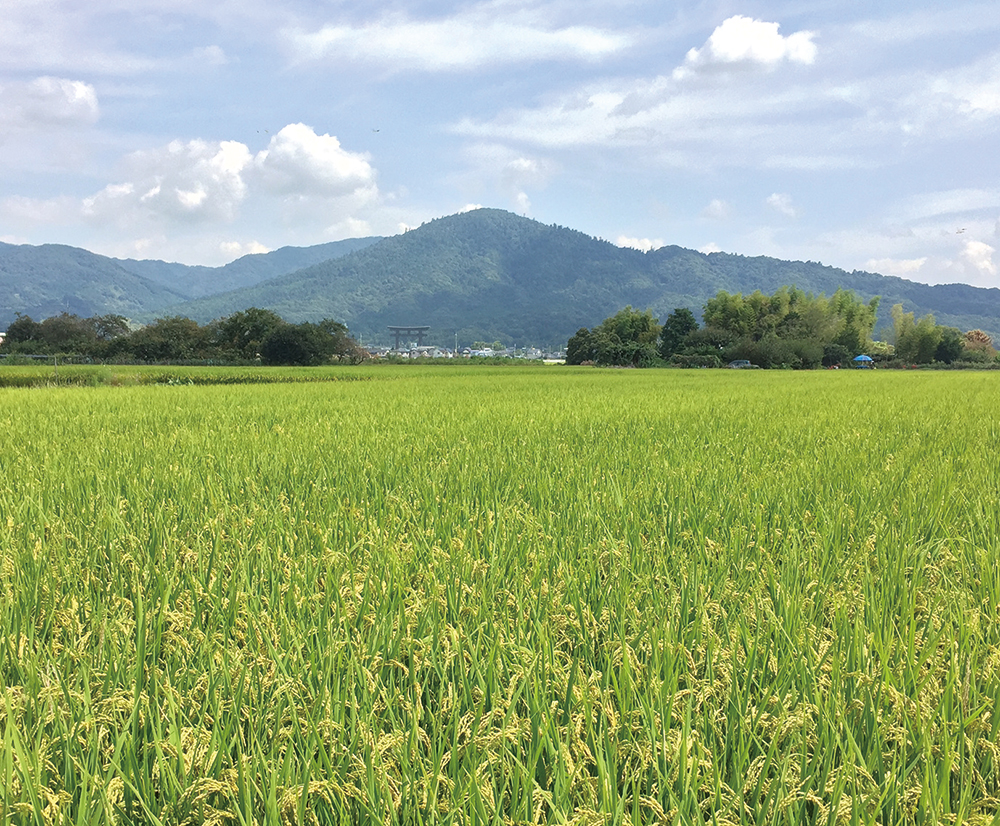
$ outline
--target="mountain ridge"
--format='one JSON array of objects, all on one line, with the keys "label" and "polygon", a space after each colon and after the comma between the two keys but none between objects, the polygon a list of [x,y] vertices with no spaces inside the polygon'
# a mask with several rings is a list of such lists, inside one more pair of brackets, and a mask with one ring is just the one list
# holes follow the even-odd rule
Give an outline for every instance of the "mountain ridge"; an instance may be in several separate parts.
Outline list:
[{"label": "mountain ridge", "polygon": [[[259,256],[246,256],[220,268],[185,268],[163,262],[108,259],[76,248],[0,246],[0,325],[10,322],[15,311],[35,316],[37,307],[86,315],[117,312],[143,322],[167,315],[186,315],[202,323],[251,306],[271,309],[293,322],[331,318],[348,324],[354,334],[374,343],[389,342],[388,325],[430,325],[432,342],[485,340],[548,346],[563,344],[581,326],[593,326],[626,305],[651,310],[662,319],[677,307],[687,307],[700,318],[705,301],[722,289],[730,293],[771,292],[782,286],[794,286],[807,292],[830,295],[839,288],[849,289],[865,301],[881,295],[879,324],[887,324],[893,303],[921,316],[931,311],[938,323],[1000,335],[1000,290],[961,284],[927,285],[893,276],[845,270],[810,261],[792,261],[722,252],[704,253],[672,245],[647,252],[621,247],[569,228],[545,224],[501,210],[481,209],[438,218],[397,236],[356,239],[304,248],[287,247]],[[10,250],[20,250],[22,292],[35,277],[48,291],[43,301],[12,306],[2,287],[15,285]],[[58,281],[46,268],[58,267],[51,250],[62,249],[90,278]],[[106,302],[102,306],[99,271],[106,264],[112,282],[138,291],[128,301],[105,284]],[[208,280],[211,294],[193,298],[183,278]],[[228,282],[240,284],[236,289],[217,290]],[[303,260],[314,263],[289,270]],[[86,287],[82,298],[73,290]]]},{"label": "mountain ridge", "polygon": [[116,259],[124,269],[184,293],[190,300],[254,285],[263,281],[346,254],[382,240],[380,235],[329,242],[306,247],[284,246],[266,253],[250,253],[220,267],[178,264],[148,259]]},{"label": "mountain ridge", "polygon": [[1000,332],[1000,290],[960,285],[924,285],[893,276],[841,269],[818,263],[725,253],[703,253],[673,245],[647,252],[621,247],[558,225],[547,225],[500,210],[482,209],[439,218],[401,235],[389,237],[361,250],[241,290],[179,305],[173,310],[203,321],[249,306],[265,306],[292,320],[338,319],[369,340],[389,339],[384,328],[391,324],[429,324],[440,343],[447,343],[456,332],[461,338],[563,344],[580,326],[592,326],[627,304],[653,311],[662,319],[676,307],[688,307],[700,318],[704,302],[721,290],[732,292],[773,291],[782,286],[795,286],[807,292],[830,295],[839,288],[850,289],[866,301],[880,294],[879,324],[888,324],[890,307],[896,302],[920,316],[932,311],[939,323],[967,329],[978,327],[994,335]]}]

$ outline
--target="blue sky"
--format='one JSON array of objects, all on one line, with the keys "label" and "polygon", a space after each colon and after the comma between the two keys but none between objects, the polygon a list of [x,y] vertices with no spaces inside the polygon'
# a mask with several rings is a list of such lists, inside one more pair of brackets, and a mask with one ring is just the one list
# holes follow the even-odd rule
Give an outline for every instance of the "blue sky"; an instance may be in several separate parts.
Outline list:
[{"label": "blue sky", "polygon": [[68,243],[106,254],[218,265],[248,252],[371,234],[387,235],[477,205],[499,207],[639,248],[666,245],[817,261],[926,281],[1000,286],[1000,8],[996,2],[727,2],[616,0],[370,3],[281,0],[4,0],[0,15],[0,240],[15,243]]}]

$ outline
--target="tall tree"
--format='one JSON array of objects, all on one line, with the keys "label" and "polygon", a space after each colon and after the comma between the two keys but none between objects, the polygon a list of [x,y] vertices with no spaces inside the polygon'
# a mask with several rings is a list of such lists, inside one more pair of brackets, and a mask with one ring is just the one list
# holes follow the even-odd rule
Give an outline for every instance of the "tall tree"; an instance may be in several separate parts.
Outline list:
[{"label": "tall tree", "polygon": [[698,324],[693,313],[688,308],[676,308],[667,317],[660,332],[659,351],[661,358],[668,359],[680,350],[685,340],[690,334],[698,329]]},{"label": "tall tree", "polygon": [[286,323],[278,314],[270,310],[252,307],[245,310],[237,312],[212,323],[210,337],[214,345],[223,353],[230,353],[234,358],[252,361],[259,356],[262,342],[276,329]]}]

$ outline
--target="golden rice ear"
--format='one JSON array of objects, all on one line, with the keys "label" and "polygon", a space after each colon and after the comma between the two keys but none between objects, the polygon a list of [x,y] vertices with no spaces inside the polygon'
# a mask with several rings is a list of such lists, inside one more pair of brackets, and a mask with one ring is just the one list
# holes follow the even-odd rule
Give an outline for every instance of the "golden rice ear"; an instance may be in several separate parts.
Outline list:
[{"label": "golden rice ear", "polygon": [[[996,558],[1000,504],[996,496],[996,388],[993,374],[882,371],[874,375],[766,372],[739,377],[723,370],[611,370],[457,363],[308,368],[116,368],[133,379],[127,387],[66,387],[76,368],[59,366],[60,384],[0,391],[0,823],[338,824],[885,823],[993,821],[1000,782],[1000,570]],[[0,375],[53,375],[50,366],[0,367]],[[302,383],[322,376],[364,379]]]}]

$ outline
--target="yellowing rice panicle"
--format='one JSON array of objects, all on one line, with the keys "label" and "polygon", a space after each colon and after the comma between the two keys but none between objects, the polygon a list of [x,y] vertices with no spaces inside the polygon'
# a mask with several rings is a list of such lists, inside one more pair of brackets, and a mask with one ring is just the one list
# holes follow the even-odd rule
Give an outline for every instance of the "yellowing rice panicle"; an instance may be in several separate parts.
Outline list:
[{"label": "yellowing rice panicle", "polygon": [[989,374],[800,374],[548,369],[381,368],[343,372],[368,381],[216,386],[67,387],[0,390],[0,674],[0,816],[17,824],[638,823],[993,823],[1000,811],[1000,433],[997,377]]}]

